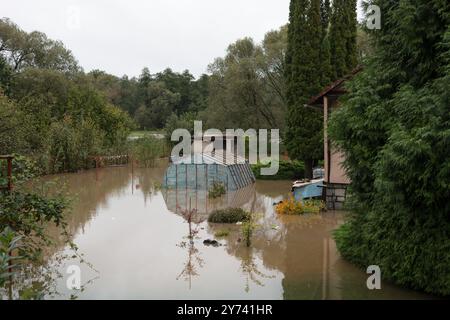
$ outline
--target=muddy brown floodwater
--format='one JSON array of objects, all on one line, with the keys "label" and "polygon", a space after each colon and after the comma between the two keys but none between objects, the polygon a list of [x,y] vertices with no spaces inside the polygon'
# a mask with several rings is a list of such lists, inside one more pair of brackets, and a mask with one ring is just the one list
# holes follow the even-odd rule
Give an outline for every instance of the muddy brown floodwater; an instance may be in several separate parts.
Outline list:
[{"label": "muddy brown floodwater", "polygon": [[[68,193],[75,196],[68,218],[69,229],[77,246],[91,266],[74,258],[64,259],[56,268],[63,276],[53,281],[58,295],[48,294],[46,298],[65,299],[72,295],[80,299],[412,299],[431,298],[426,295],[394,286],[382,281],[382,290],[368,290],[366,284],[368,274],[340,258],[331,234],[343,222],[345,214],[341,212],[328,212],[318,215],[292,216],[277,216],[272,205],[290,193],[290,181],[258,181],[255,185],[228,195],[216,201],[209,201],[203,191],[159,190],[167,164],[163,162],[155,168],[132,170],[128,167],[116,167],[48,177],[43,180],[59,179],[59,183],[65,182]],[[213,209],[226,206],[239,206],[257,213],[260,219],[259,226],[253,237],[252,246],[248,249],[240,238],[240,227],[236,225],[212,225],[204,220]],[[189,205],[198,209],[194,227],[198,232],[192,244],[188,239],[188,225],[180,212]],[[67,268],[72,265],[80,267],[83,290],[68,290],[67,285],[68,276]],[[71,250],[62,243],[58,246],[48,249],[47,265],[52,266],[56,256],[66,252],[71,257]],[[205,239],[217,239],[222,246],[216,247],[203,245]],[[229,231],[229,235],[222,238],[215,238],[215,232],[224,230]]]}]

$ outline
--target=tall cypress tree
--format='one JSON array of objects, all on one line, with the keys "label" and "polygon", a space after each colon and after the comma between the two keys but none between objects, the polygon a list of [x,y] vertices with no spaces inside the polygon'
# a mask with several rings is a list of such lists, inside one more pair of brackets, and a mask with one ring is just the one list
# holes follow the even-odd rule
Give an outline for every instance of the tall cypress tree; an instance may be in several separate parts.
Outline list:
[{"label": "tall cypress tree", "polygon": [[321,39],[320,64],[320,69],[321,83],[323,87],[333,80],[333,70],[331,64],[331,56],[329,38],[328,31],[329,33],[329,28],[331,11],[330,0],[321,0],[320,13],[322,27],[321,34]]},{"label": "tall cypress tree", "polygon": [[330,31],[329,38],[330,36],[331,61],[333,72],[333,76],[334,80],[339,78],[345,75],[355,67],[357,63],[357,55],[356,38],[357,30],[356,7],[356,0],[334,0],[332,8]]},{"label": "tall cypress tree", "polygon": [[322,113],[305,106],[309,98],[321,90],[322,86],[320,73],[322,38],[321,40],[322,26],[320,8],[321,0],[291,0],[290,9],[290,20],[288,32],[288,47],[286,57],[286,76],[288,111],[287,118],[286,145],[291,158],[303,159],[305,166],[305,176],[311,179],[314,160],[323,157],[322,138]]}]

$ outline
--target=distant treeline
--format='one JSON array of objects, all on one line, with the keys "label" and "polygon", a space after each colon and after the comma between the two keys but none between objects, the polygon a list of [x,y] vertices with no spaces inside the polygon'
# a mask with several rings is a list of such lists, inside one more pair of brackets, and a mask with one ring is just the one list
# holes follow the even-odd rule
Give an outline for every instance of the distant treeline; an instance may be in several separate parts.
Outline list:
[{"label": "distant treeline", "polygon": [[[155,130],[165,130],[168,138],[176,127],[193,130],[193,120],[202,120],[205,128],[243,128],[278,128],[284,134],[286,127],[286,114],[287,110],[285,76],[286,56],[288,45],[288,26],[268,32],[261,43],[256,43],[250,38],[240,39],[228,46],[225,56],[214,60],[208,67],[208,73],[196,78],[188,71],[177,73],[168,68],[160,73],[152,73],[145,67],[138,77],[118,77],[99,70],[85,73],[71,52],[59,41],[50,40],[44,33],[36,31],[28,33],[8,19],[0,19],[0,153],[18,153],[33,156],[47,172],[73,171],[88,166],[88,155],[125,152],[127,136],[132,129]],[[361,56],[368,50],[365,43],[365,35],[362,31],[359,37]]]},{"label": "distant treeline", "polygon": [[216,59],[208,67],[208,74],[203,74],[197,80],[187,70],[181,73],[174,72],[169,68],[153,75],[148,68],[144,68],[139,77],[128,78],[126,75],[121,78],[96,70],[86,75],[91,84],[98,90],[102,92],[109,102],[128,112],[140,129],[157,130],[165,128],[169,135],[176,128],[193,128],[193,120],[202,120],[205,127],[222,129],[229,128],[283,128],[285,112],[284,83],[284,62],[287,45],[287,27],[283,27],[279,30],[269,32],[261,44],[257,44],[250,38],[240,39],[229,46],[225,57]]},{"label": "distant treeline", "polygon": [[73,171],[89,166],[88,156],[92,155],[122,152],[125,147],[125,143],[129,132],[135,125],[128,113],[111,103],[92,83],[91,76],[84,73],[71,52],[61,42],[48,39],[46,35],[36,31],[29,33],[25,32],[8,19],[0,19],[0,154],[16,153],[26,155],[35,160],[44,173],[51,172]]}]

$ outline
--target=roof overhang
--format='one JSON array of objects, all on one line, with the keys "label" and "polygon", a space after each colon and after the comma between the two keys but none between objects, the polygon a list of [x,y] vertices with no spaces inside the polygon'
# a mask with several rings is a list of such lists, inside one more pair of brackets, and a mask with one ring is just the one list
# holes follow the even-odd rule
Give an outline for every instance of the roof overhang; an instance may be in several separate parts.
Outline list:
[{"label": "roof overhang", "polygon": [[317,95],[313,97],[309,100],[307,104],[314,107],[320,108],[323,104],[323,100],[325,96],[333,98],[337,98],[343,94],[348,93],[344,87],[344,82],[354,77],[358,73],[362,70],[362,66],[358,66],[358,67],[354,69],[351,73],[347,75],[342,78],[335,81],[329,85]]}]

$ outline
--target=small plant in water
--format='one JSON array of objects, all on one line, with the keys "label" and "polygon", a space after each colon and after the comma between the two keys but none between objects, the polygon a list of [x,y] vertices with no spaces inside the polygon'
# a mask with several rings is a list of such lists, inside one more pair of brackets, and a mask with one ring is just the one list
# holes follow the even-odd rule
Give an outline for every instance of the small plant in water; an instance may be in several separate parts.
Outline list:
[{"label": "small plant in water", "polygon": [[275,209],[278,214],[291,215],[299,215],[307,213],[318,213],[324,208],[324,204],[322,201],[314,200],[310,200],[298,201],[292,196],[288,199],[283,201],[276,205]]},{"label": "small plant in water", "polygon": [[189,201],[189,210],[188,208],[184,209],[179,206],[177,206],[181,213],[181,214],[187,222],[189,226],[189,232],[188,237],[192,243],[194,237],[198,232],[198,230],[192,228],[192,224],[197,216],[197,209],[191,209],[191,198]]},{"label": "small plant in water", "polygon": [[244,239],[246,246],[249,247],[251,246],[251,239],[255,229],[259,226],[251,220],[253,219],[248,220],[250,221],[246,221],[242,223],[241,228],[242,235]]},{"label": "small plant in water", "polygon": [[246,211],[240,208],[228,208],[224,209],[214,210],[208,218],[208,222],[213,223],[234,223],[241,222],[249,220],[250,216],[249,212]]},{"label": "small plant in water", "polygon": [[213,199],[220,197],[226,193],[226,190],[224,184],[219,182],[214,182],[212,187],[209,191],[208,196]]},{"label": "small plant in water", "polygon": [[220,230],[215,233],[215,237],[219,238],[222,237],[227,237],[229,235],[230,231],[227,229],[224,229]]}]

